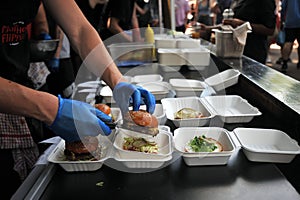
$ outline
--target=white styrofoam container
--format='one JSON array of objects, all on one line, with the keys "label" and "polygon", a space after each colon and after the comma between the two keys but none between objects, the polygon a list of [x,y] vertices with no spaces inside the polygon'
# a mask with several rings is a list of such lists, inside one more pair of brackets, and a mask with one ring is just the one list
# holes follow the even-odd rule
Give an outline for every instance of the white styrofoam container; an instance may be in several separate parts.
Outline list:
[{"label": "white styrofoam container", "polygon": [[176,48],[176,39],[168,37],[157,37],[153,38],[155,39],[155,47],[156,49],[163,48]]},{"label": "white styrofoam container", "polygon": [[149,43],[132,42],[130,43],[115,43],[108,46],[109,51],[111,56],[116,63],[120,62],[121,61],[143,61],[152,62],[153,58],[153,51],[154,45]]},{"label": "white styrofoam container", "polygon": [[237,83],[240,73],[238,70],[233,69],[229,69],[224,71],[205,79],[206,84],[214,88],[215,91],[219,91],[231,86]]},{"label": "white styrofoam container", "polygon": [[198,47],[200,48],[190,48],[182,49],[182,52],[187,65],[198,66],[208,66],[210,62],[210,50],[207,49],[203,47]]},{"label": "white styrofoam container", "polygon": [[[101,159],[96,161],[70,161],[66,160],[64,153],[65,145],[65,141],[63,140],[62,139],[50,154],[48,158],[48,162],[59,164],[64,170],[68,172],[81,171],[94,171],[99,169],[102,167],[103,163],[106,158],[105,157],[107,153],[106,148],[106,144],[100,144],[104,146],[102,146],[103,155]],[[109,139],[102,136],[99,137],[102,137],[100,141],[103,143]]]},{"label": "white styrofoam container", "polygon": [[237,95],[221,95],[217,96],[210,96],[204,97],[204,99],[211,112],[215,115],[221,118],[222,121],[226,123],[245,123],[249,122],[256,116],[260,116],[262,113],[255,107],[251,105],[248,101]]},{"label": "white styrofoam container", "polygon": [[[171,155],[172,153],[172,148],[171,135],[165,131],[159,129],[160,132],[154,137],[150,135],[141,134],[141,133],[133,131],[120,128],[116,131],[116,136],[114,140],[113,147],[117,150],[119,154],[121,159],[125,158],[130,157],[130,159],[143,159],[154,160],[166,158],[166,157]],[[137,152],[133,151],[125,150],[123,148],[124,137],[130,137],[128,136],[135,137],[142,137],[149,141],[153,141],[157,143],[158,147],[158,153],[155,154],[151,153]]]},{"label": "white styrofoam container", "polygon": [[[207,125],[214,116],[212,114],[205,105],[199,97],[182,97],[178,98],[165,98],[161,100],[161,102],[163,106],[163,108],[166,112],[167,119],[171,120],[177,128],[178,127],[190,127],[203,126]],[[191,108],[202,113],[205,117],[201,118],[181,119],[176,119],[174,118],[174,114],[183,108]]]},{"label": "white styrofoam container", "polygon": [[137,158],[133,156],[129,155],[123,156],[120,155],[120,152],[115,152],[115,154],[114,159],[118,161],[123,163],[126,167],[131,168],[139,168],[137,169],[144,168],[148,168],[146,169],[153,168],[158,168],[164,165],[165,163],[166,162],[171,160],[172,159],[172,155],[171,155],[157,159],[151,159]]},{"label": "white styrofoam container", "polygon": [[153,115],[157,118],[159,125],[164,125],[166,123],[167,119],[165,110],[163,108],[162,104],[156,104],[156,105]]},{"label": "white styrofoam container", "polygon": [[300,148],[296,140],[292,139],[292,138],[282,131],[274,129],[252,128],[237,128],[233,130],[233,131],[241,145],[244,152],[246,156],[250,161],[261,162],[286,163],[288,163],[292,161],[296,155],[300,154]]},{"label": "white styrofoam container", "polygon": [[102,96],[106,103],[115,103],[115,101],[113,97],[113,93],[110,87],[108,86],[103,86],[105,87],[101,88],[100,92],[100,96]]},{"label": "white styrofoam container", "polygon": [[[166,123],[167,119],[165,110],[163,108],[162,104],[156,104],[155,107],[154,113],[152,115],[156,117],[158,121],[159,125],[164,125]],[[141,109],[146,110],[146,106],[145,105],[141,105],[140,108]],[[132,110],[132,107],[128,108],[131,110]]]},{"label": "white styrofoam container", "polygon": [[176,93],[176,97],[180,97],[195,96],[200,97],[201,94],[205,88],[206,87],[204,82],[198,80],[190,79],[183,79],[173,78],[169,80],[169,82],[173,88]]},{"label": "white styrofoam container", "polygon": [[204,83],[201,81],[193,79],[185,79],[181,78],[183,79],[177,78],[172,78],[168,80],[170,81],[169,82],[173,88],[180,88],[184,89],[188,88],[199,89],[204,89],[205,87]]},{"label": "white styrofoam container", "polygon": [[135,83],[139,83],[154,82],[158,82],[163,81],[163,77],[159,74],[147,74],[145,75],[139,75],[133,76],[132,82]]},{"label": "white styrofoam container", "polygon": [[146,83],[142,83],[136,84],[142,87],[150,92],[155,96],[156,100],[160,100],[167,97],[169,93],[169,87],[165,84],[169,84],[166,82],[144,82]]},{"label": "white styrofoam container", "polygon": [[171,49],[159,48],[158,51],[158,60],[159,64],[169,66],[181,66],[186,64],[186,60],[185,59],[182,51],[180,50],[182,49],[175,49],[177,48]]},{"label": "white styrofoam container", "polygon": [[[235,150],[235,147],[231,139],[227,130],[222,128],[216,127],[181,127],[174,130],[174,145],[175,149],[181,153],[185,162],[188,166],[211,165],[226,165],[230,157]],[[223,147],[223,151],[219,152],[207,152],[191,153],[185,152],[184,149],[188,142],[196,136],[201,136],[204,135],[208,138],[212,138],[218,141]]]},{"label": "white styrofoam container", "polygon": [[201,41],[198,39],[194,39],[188,38],[190,39],[176,39],[176,48],[181,48],[179,49],[188,48],[197,48],[201,47]]}]

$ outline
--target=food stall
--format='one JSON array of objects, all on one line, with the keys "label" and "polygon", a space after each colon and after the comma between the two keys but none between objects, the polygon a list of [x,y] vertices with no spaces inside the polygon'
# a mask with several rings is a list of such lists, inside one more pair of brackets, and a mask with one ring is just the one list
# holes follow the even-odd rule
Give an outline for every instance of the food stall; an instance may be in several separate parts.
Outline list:
[{"label": "food stall", "polygon": [[[219,165],[210,165],[190,166],[185,163],[182,156],[173,152],[173,157],[170,162],[156,169],[145,171],[139,169],[124,171],[110,167],[112,162],[117,160],[106,159],[101,168],[94,171],[79,171],[69,172],[65,170],[58,164],[48,162],[46,158],[41,158],[47,161],[37,164],[31,173],[15,194],[13,199],[92,199],[96,198],[109,199],[243,199],[300,199],[299,192],[300,177],[297,172],[299,167],[299,155],[295,156],[291,162],[286,163],[250,161],[246,156],[240,141],[232,139],[235,149],[226,163]],[[168,69],[156,62],[138,66],[123,66],[119,68],[125,76],[132,76],[150,74],[158,74],[167,82],[171,79],[184,77],[188,79],[203,80],[225,70],[232,69],[238,70],[240,74],[236,83],[227,87],[218,93],[225,95],[238,95],[246,100],[260,111],[261,115],[256,116],[248,122],[227,123],[217,120],[210,122],[209,127],[223,127],[232,135],[235,128],[256,128],[277,129],[286,133],[297,142],[299,141],[300,119],[300,108],[299,103],[300,83],[270,68],[244,56],[240,58],[221,58],[216,56],[214,44],[206,43],[206,48],[210,50],[210,64],[203,68],[191,69],[186,65],[181,66],[178,70]],[[172,134],[177,127],[168,119],[165,123],[170,129]],[[49,147],[44,156],[46,157],[55,148],[56,143]]]}]

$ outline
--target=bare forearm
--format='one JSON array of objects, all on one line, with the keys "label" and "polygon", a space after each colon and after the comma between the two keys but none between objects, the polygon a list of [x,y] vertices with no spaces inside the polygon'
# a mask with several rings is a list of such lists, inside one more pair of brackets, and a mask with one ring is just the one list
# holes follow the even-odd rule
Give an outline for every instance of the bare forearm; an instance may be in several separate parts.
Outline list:
[{"label": "bare forearm", "polygon": [[58,109],[58,98],[52,95],[47,93],[41,92],[28,88],[16,83],[0,77],[0,112],[4,113],[20,115],[34,118],[39,120],[49,125],[53,122],[57,113]]}]

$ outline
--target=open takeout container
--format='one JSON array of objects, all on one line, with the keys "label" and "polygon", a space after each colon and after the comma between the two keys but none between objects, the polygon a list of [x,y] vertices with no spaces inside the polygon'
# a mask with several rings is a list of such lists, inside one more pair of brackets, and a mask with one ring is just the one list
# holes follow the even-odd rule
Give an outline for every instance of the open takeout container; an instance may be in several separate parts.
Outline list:
[{"label": "open takeout container", "polygon": [[[101,157],[99,160],[87,161],[71,161],[67,160],[64,154],[65,146],[65,141],[61,140],[50,154],[48,158],[48,162],[59,164],[64,170],[68,172],[81,171],[94,171],[100,169],[106,160],[110,159],[114,159],[118,162],[123,163],[126,167],[131,168],[158,168],[162,166],[166,162],[172,159],[173,146],[172,145],[172,135],[167,128],[163,127],[159,127],[159,134],[155,137],[128,130],[117,128],[111,133],[111,137],[108,137],[100,135],[98,136],[99,142],[101,149]],[[124,141],[124,137],[129,137],[127,136],[131,136],[142,137],[150,140],[154,140],[158,143],[159,150],[157,154],[146,153],[124,150],[122,147],[122,142]]]},{"label": "open takeout container", "polygon": [[247,123],[251,121],[254,117],[259,116],[262,114],[257,108],[251,105],[248,101],[237,95],[219,95],[217,96],[210,96],[204,97],[205,103],[213,115],[214,115],[218,117],[225,123]]},{"label": "open takeout container", "polygon": [[[171,120],[176,127],[192,127],[203,126],[208,125],[210,121],[214,116],[211,112],[203,102],[203,99],[202,99],[198,97],[181,97],[177,98],[165,98],[161,100],[161,102],[163,106],[163,108],[166,112],[167,119]],[[184,108],[190,108],[203,114],[204,117],[200,118],[178,119],[175,118],[175,113]]]},{"label": "open takeout container", "polygon": [[[235,147],[227,130],[222,128],[216,127],[182,127],[175,129],[174,134],[174,147],[178,152],[182,153],[183,160],[188,166],[211,165],[226,165],[230,157],[235,150]],[[185,148],[192,139],[196,136],[201,136],[203,135],[207,138],[211,138],[219,142],[223,149],[221,152],[198,152],[194,153],[186,152]]]},{"label": "open takeout container", "polygon": [[222,90],[238,83],[238,80],[240,73],[238,70],[234,69],[230,69],[223,71],[205,79],[204,82],[208,85],[212,87],[215,91],[220,91]]},{"label": "open takeout container", "polygon": [[244,153],[248,159],[248,160],[256,162],[262,162],[285,163],[290,163],[294,159],[296,155],[300,154],[300,148],[296,140],[292,139],[292,138],[282,131],[274,129],[250,128],[237,128],[233,130],[233,131],[241,145]]},{"label": "open takeout container", "polygon": [[176,93],[176,97],[182,97],[195,96],[200,97],[200,96],[205,88],[206,88],[206,86],[205,82],[193,79],[186,79],[173,78],[169,79],[169,81],[170,84]]},{"label": "open takeout container", "polygon": [[[190,127],[203,126],[208,125],[211,119],[215,117],[219,117],[224,123],[247,123],[251,121],[255,116],[260,116],[262,113],[255,107],[251,105],[248,101],[237,95],[220,95],[218,96],[208,96],[200,98],[201,97],[191,97],[169,98],[165,98],[161,100],[164,110],[166,110],[167,119],[172,121],[176,127]],[[201,113],[205,116],[201,118],[175,119],[175,113],[183,108],[191,108]]]}]

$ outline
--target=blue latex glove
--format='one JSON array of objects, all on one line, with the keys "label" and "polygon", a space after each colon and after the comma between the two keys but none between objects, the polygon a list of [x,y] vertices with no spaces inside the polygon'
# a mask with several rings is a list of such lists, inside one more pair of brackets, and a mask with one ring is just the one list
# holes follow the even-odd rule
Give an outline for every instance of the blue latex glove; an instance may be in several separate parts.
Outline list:
[{"label": "blue latex glove", "polygon": [[53,72],[57,72],[59,71],[60,61],[58,58],[52,58],[52,59],[48,61],[47,65],[50,71]]},{"label": "blue latex glove", "polygon": [[131,100],[132,100],[133,108],[135,111],[139,110],[140,105],[142,100],[145,103],[147,111],[152,114],[153,113],[155,109],[155,105],[156,101],[154,95],[152,94],[147,90],[139,86],[134,85],[126,82],[119,82],[115,87],[113,91],[113,96],[117,104],[120,108],[122,112],[122,114],[126,113],[130,110],[128,108]]},{"label": "blue latex glove", "polygon": [[107,135],[111,133],[110,128],[103,122],[111,122],[112,118],[89,104],[79,101],[61,98],[59,94],[59,107],[57,115],[53,123],[49,128],[55,132],[59,136],[65,140],[69,142],[75,141],[79,141],[81,137],[88,136],[97,136],[98,134]]},{"label": "blue latex glove", "polygon": [[50,40],[53,38],[47,33],[41,33],[38,37],[39,40]]}]

